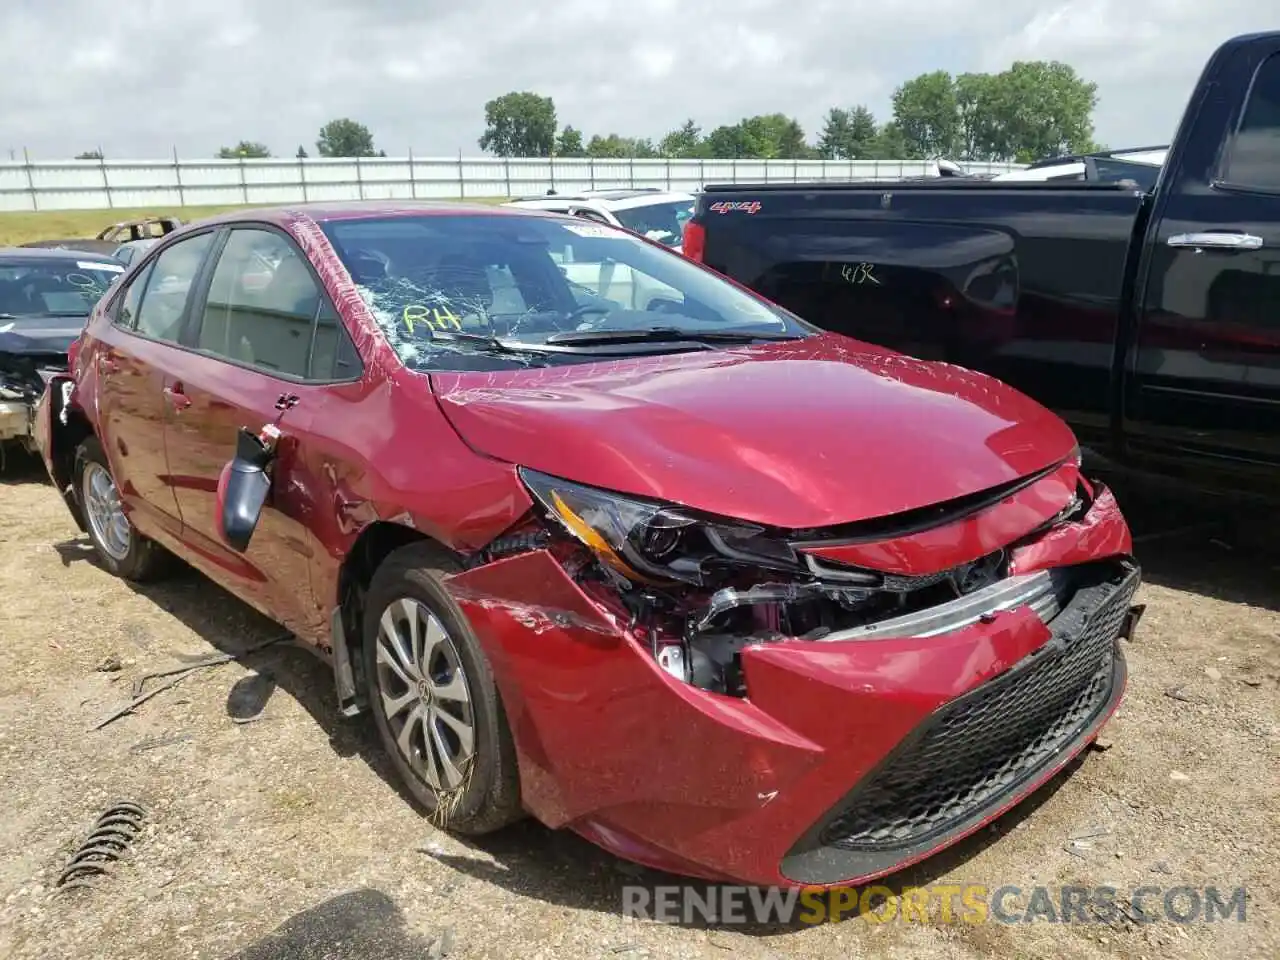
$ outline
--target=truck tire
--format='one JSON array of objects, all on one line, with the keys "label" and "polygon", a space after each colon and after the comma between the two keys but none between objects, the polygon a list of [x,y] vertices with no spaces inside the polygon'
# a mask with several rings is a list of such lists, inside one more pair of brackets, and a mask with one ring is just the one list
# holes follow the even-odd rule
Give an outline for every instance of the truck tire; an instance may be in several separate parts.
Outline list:
[{"label": "truck tire", "polygon": [[465,835],[481,835],[498,829],[523,817],[515,747],[489,662],[465,616],[442,584],[442,578],[459,568],[441,548],[426,542],[407,545],[391,553],[376,570],[365,599],[361,651],[369,703],[381,741],[403,783],[437,826]]},{"label": "truck tire", "polygon": [[109,463],[97,438],[91,436],[80,444],[76,452],[73,475],[75,495],[83,514],[87,531],[102,566],[114,575],[130,581],[140,582],[157,579],[170,570],[172,556],[158,544],[138,532],[123,511]]}]

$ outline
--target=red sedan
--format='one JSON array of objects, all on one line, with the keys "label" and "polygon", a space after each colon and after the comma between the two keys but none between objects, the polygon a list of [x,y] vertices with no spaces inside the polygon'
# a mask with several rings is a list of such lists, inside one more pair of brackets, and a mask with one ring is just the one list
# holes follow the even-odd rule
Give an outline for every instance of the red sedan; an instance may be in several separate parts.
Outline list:
[{"label": "red sedan", "polygon": [[1094,739],[1119,702],[1126,678],[1120,640],[1132,626],[1138,573],[1128,529],[1109,490],[1082,477],[1074,435],[1048,410],[991,378],[825,333],[658,244],[600,223],[531,211],[458,205],[357,204],[238,212],[181,228],[145,254],[94,310],[65,377],[54,381],[40,404],[38,431],[47,468],[107,570],[132,580],[155,576],[174,553],[292,632],[331,663],[343,713],[370,713],[401,777],[426,810],[460,833],[487,833],[527,813],[643,864],[713,880],[824,886],[876,878],[949,845],[1024,798]]}]

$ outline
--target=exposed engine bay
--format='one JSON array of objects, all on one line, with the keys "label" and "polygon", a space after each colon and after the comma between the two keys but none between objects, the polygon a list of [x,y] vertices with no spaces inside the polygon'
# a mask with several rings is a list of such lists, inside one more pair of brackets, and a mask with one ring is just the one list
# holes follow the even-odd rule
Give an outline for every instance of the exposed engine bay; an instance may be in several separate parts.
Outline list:
[{"label": "exposed engine bay", "polygon": [[51,377],[67,371],[67,357],[65,353],[19,353],[0,350],[0,465],[3,461],[5,446],[12,442],[20,445],[29,452],[34,452],[34,443],[31,430],[35,406]]},{"label": "exposed engine bay", "polygon": [[[905,576],[818,559],[810,550],[856,540],[859,529],[795,531],[773,530],[637,500],[523,470],[522,477],[544,511],[527,526],[492,543],[476,561],[482,563],[535,549],[549,549],[585,592],[627,626],[667,673],[703,689],[733,696],[746,695],[740,655],[748,646],[785,640],[821,641],[931,635],[957,629],[1014,606],[1029,605],[1046,620],[1057,613],[1072,591],[1067,570],[1012,576],[1009,563],[1011,550],[1087,513],[1092,491],[1083,483],[1057,515],[1000,549],[948,569],[917,576]],[[906,517],[902,524],[877,520],[862,527],[864,538],[883,540],[941,526],[974,514],[1047,476],[1055,467],[961,501],[930,507],[926,516]]]}]

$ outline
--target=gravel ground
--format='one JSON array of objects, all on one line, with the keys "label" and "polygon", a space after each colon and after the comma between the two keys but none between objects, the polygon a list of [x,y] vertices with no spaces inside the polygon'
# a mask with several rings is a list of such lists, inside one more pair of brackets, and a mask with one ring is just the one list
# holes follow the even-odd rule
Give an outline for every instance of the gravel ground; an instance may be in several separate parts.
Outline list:
[{"label": "gravel ground", "polygon": [[[935,908],[924,921],[879,923],[866,916],[815,926],[749,928],[628,921],[621,914],[623,884],[673,882],[617,861],[569,834],[524,823],[474,845],[435,830],[399,794],[367,724],[337,716],[328,670],[301,650],[279,646],[194,674],[98,732],[88,730],[128,699],[138,678],[212,653],[241,651],[279,632],[243,605],[192,573],[142,590],[106,576],[36,465],[11,462],[0,484],[0,588],[6,599],[0,664],[0,929],[0,955],[9,958],[377,958],[783,958],[1235,958],[1280,956],[1278,840],[1280,836],[1280,566],[1209,529],[1141,541],[1147,613],[1128,652],[1132,676],[1126,701],[1096,750],[991,829],[892,882],[906,884],[1181,886],[1248,889],[1247,922],[947,923]],[[148,809],[147,826],[115,873],[83,889],[53,893],[54,881],[103,808],[124,797]],[[1172,508],[1153,508],[1135,526],[1158,534],[1182,521]]]}]

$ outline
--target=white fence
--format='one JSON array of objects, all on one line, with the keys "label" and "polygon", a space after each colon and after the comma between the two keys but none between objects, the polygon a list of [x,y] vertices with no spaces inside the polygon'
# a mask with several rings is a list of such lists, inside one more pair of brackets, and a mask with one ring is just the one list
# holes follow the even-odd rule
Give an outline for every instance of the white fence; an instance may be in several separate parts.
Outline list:
[{"label": "white fence", "polygon": [[[0,211],[21,211],[296,203],[366,199],[444,199],[505,197],[619,187],[650,187],[692,191],[707,183],[882,179],[937,174],[936,164],[929,161],[693,160],[440,158],[411,158],[121,161],[75,160],[44,162],[0,162]],[[1020,168],[1017,164],[972,163],[964,166],[971,173],[998,173]]]}]

